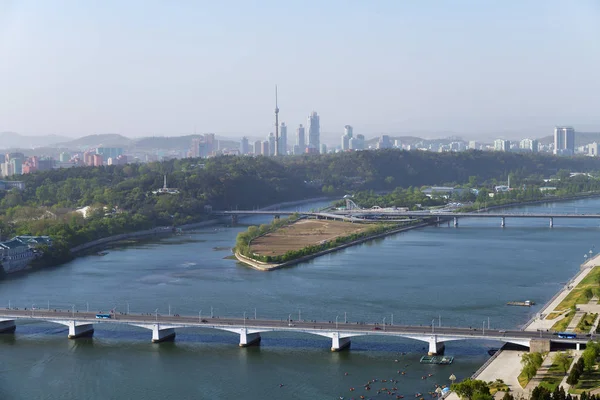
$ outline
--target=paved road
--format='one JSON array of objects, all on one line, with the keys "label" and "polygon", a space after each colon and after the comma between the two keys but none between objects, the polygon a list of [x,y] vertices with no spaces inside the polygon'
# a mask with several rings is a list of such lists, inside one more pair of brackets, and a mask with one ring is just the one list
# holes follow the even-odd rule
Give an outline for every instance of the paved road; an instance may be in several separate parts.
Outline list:
[{"label": "paved road", "polygon": [[522,339],[532,339],[541,338],[564,342],[584,342],[590,339],[582,336],[575,339],[560,339],[551,332],[536,332],[516,330],[503,330],[474,328],[448,327],[415,326],[397,325],[385,325],[369,323],[347,323],[331,321],[290,321],[286,320],[249,319],[235,318],[188,316],[168,316],[150,313],[146,314],[111,314],[111,319],[96,319],[96,313],[61,310],[54,311],[42,310],[5,309],[0,311],[0,319],[6,319],[75,320],[81,322],[89,321],[94,323],[153,324],[157,322],[161,324],[170,324],[191,327],[244,328],[244,326],[248,328],[296,331],[311,330],[338,331],[344,333],[358,333],[386,335],[400,335],[405,334],[451,336],[470,338],[483,337],[493,339],[503,338]]}]

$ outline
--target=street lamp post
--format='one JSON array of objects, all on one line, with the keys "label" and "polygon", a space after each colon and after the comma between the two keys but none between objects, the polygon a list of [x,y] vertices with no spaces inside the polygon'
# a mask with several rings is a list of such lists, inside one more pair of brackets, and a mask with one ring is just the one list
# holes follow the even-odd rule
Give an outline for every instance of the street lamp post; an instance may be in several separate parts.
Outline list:
[{"label": "street lamp post", "polygon": [[336,330],[338,330],[338,317],[340,316],[336,315],[336,320],[335,318],[336,324]]},{"label": "street lamp post", "polygon": [[438,318],[439,320],[439,322],[438,326],[441,327],[441,314],[439,314]]},{"label": "street lamp post", "polygon": [[254,318],[256,321],[257,317],[257,310],[255,307],[254,312]]},{"label": "street lamp post", "polygon": [[48,302],[47,307],[48,305],[47,310],[49,313],[50,309],[50,303],[48,299]]},{"label": "street lamp post", "polygon": [[482,326],[482,336],[485,336],[485,321],[484,319]]},{"label": "street lamp post", "polygon": [[128,301],[127,303],[127,315],[131,314],[130,313],[130,306]]},{"label": "street lamp post", "polygon": [[158,321],[158,309],[159,311],[158,307],[155,311],[155,317],[157,323]]},{"label": "street lamp post", "polygon": [[201,323],[201,318],[202,320],[201,316],[202,310],[200,310],[199,313],[199,323]]},{"label": "street lamp post", "polygon": [[171,315],[171,306],[169,303],[168,308],[168,313],[170,317]]},{"label": "street lamp post", "polygon": [[31,311],[32,311],[31,315],[33,318],[34,314],[34,308],[35,304],[32,304]]},{"label": "street lamp post", "polygon": [[490,328],[490,318],[488,317],[487,329],[489,330]]},{"label": "street lamp post", "polygon": [[291,312],[288,317],[288,326],[291,326]]},{"label": "street lamp post", "polygon": [[344,323],[347,324],[347,312],[344,312]]},{"label": "street lamp post", "polygon": [[393,314],[391,314],[391,321],[390,325],[393,326]]},{"label": "street lamp post", "polygon": [[245,310],[243,314],[244,324],[244,329],[246,329],[246,312]]},{"label": "street lamp post", "polygon": [[75,313],[75,306],[76,305],[72,304],[72,315],[74,319]]},{"label": "street lamp post", "polygon": [[301,311],[299,308],[298,312],[299,318],[298,316],[298,321],[301,321]]},{"label": "street lamp post", "polygon": [[89,312],[89,302],[86,302],[86,312],[90,313]]},{"label": "street lamp post", "polygon": [[213,309],[212,305],[211,308],[211,318],[214,318]]}]

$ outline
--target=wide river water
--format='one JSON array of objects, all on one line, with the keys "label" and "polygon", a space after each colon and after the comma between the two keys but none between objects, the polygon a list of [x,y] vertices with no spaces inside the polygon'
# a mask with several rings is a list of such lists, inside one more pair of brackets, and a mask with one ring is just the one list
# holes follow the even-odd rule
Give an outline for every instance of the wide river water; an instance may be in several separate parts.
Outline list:
[{"label": "wide river water", "polygon": [[[600,241],[600,220],[554,220],[555,228],[549,229],[547,220],[506,219],[506,229],[500,229],[500,220],[460,219],[460,227],[431,227],[399,234],[340,251],[291,268],[261,273],[226,258],[238,232],[248,225],[269,222],[267,217],[252,217],[236,227],[210,226],[191,233],[110,249],[105,256],[90,255],[61,266],[0,280],[0,306],[52,308],[91,310],[143,312],[176,313],[209,316],[212,309],[215,316],[254,317],[255,309],[259,318],[297,318],[322,320],[383,321],[401,324],[443,325],[480,327],[489,320],[491,327],[513,328],[521,326],[575,274],[587,253]],[[0,335],[0,399],[287,399],[392,398],[386,393],[377,394],[376,388],[397,386],[406,399],[434,390],[434,384],[448,384],[451,373],[460,379],[472,374],[488,357],[487,350],[499,343],[478,341],[448,342],[445,354],[456,357],[452,366],[421,365],[418,361],[426,352],[424,343],[406,339],[354,337],[350,351],[330,353],[330,339],[300,334],[264,333],[260,347],[238,348],[238,335],[214,330],[179,329],[175,343],[150,344],[150,330],[98,324],[93,338],[68,340],[65,326],[20,321],[15,335]],[[600,198],[516,208],[510,212],[599,212]],[[398,384],[378,383],[367,393],[361,386],[373,379],[399,379]],[[506,301],[535,300],[537,307],[507,307]],[[320,206],[316,203],[301,207],[307,209]]]}]

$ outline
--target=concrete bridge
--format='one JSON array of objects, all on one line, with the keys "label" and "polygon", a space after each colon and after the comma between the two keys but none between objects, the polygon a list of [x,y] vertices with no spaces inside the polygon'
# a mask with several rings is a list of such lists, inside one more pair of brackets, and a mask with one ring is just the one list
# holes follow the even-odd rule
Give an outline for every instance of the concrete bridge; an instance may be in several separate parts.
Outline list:
[{"label": "concrete bridge", "polygon": [[216,215],[231,216],[232,220],[237,221],[237,216],[269,215],[279,218],[279,216],[296,214],[310,216],[317,218],[321,218],[340,219],[350,221],[372,221],[375,219],[380,219],[388,221],[394,218],[402,218],[407,219],[416,218],[420,219],[425,218],[437,218],[439,222],[453,220],[454,227],[458,227],[459,222],[459,218],[486,218],[499,219],[501,227],[506,227],[506,218],[548,219],[550,228],[554,226],[554,219],[600,219],[600,214],[553,213],[518,213],[496,212],[487,213],[481,212],[423,211],[403,211],[368,209],[370,210],[354,210],[334,210],[326,212],[298,211],[282,211],[272,210],[268,211],[252,210],[217,211],[212,213]]},{"label": "concrete bridge", "polygon": [[202,318],[201,313],[197,316],[164,316],[157,313],[141,315],[137,314],[111,314],[109,319],[97,319],[95,313],[67,311],[0,309],[0,333],[11,333],[15,331],[17,322],[23,320],[57,323],[68,327],[68,338],[73,339],[80,337],[93,335],[95,324],[117,324],[134,326],[150,330],[152,334],[152,342],[156,343],[175,339],[176,329],[191,328],[213,329],[230,332],[240,335],[239,346],[244,347],[258,344],[261,339],[261,333],[274,332],[287,332],[311,334],[331,338],[331,351],[339,351],[349,347],[352,337],[365,336],[384,336],[406,338],[428,343],[429,355],[443,353],[445,342],[459,340],[496,340],[519,345],[541,351],[549,351],[551,343],[572,344],[579,350],[581,344],[585,344],[591,337],[579,337],[572,339],[563,339],[549,332],[534,332],[518,330],[506,330],[470,328],[430,326],[383,325],[378,324],[313,321],[301,321],[236,318]]}]

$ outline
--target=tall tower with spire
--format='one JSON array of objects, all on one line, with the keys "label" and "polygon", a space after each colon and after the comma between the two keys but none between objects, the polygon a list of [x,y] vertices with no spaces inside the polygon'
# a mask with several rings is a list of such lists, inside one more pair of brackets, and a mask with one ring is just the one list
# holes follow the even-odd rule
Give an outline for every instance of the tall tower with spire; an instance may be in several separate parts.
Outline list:
[{"label": "tall tower with spire", "polygon": [[278,115],[279,111],[277,97],[277,84],[275,87],[275,117],[275,129],[276,127],[275,134],[275,150],[274,155],[277,156],[279,155],[279,128]]}]

